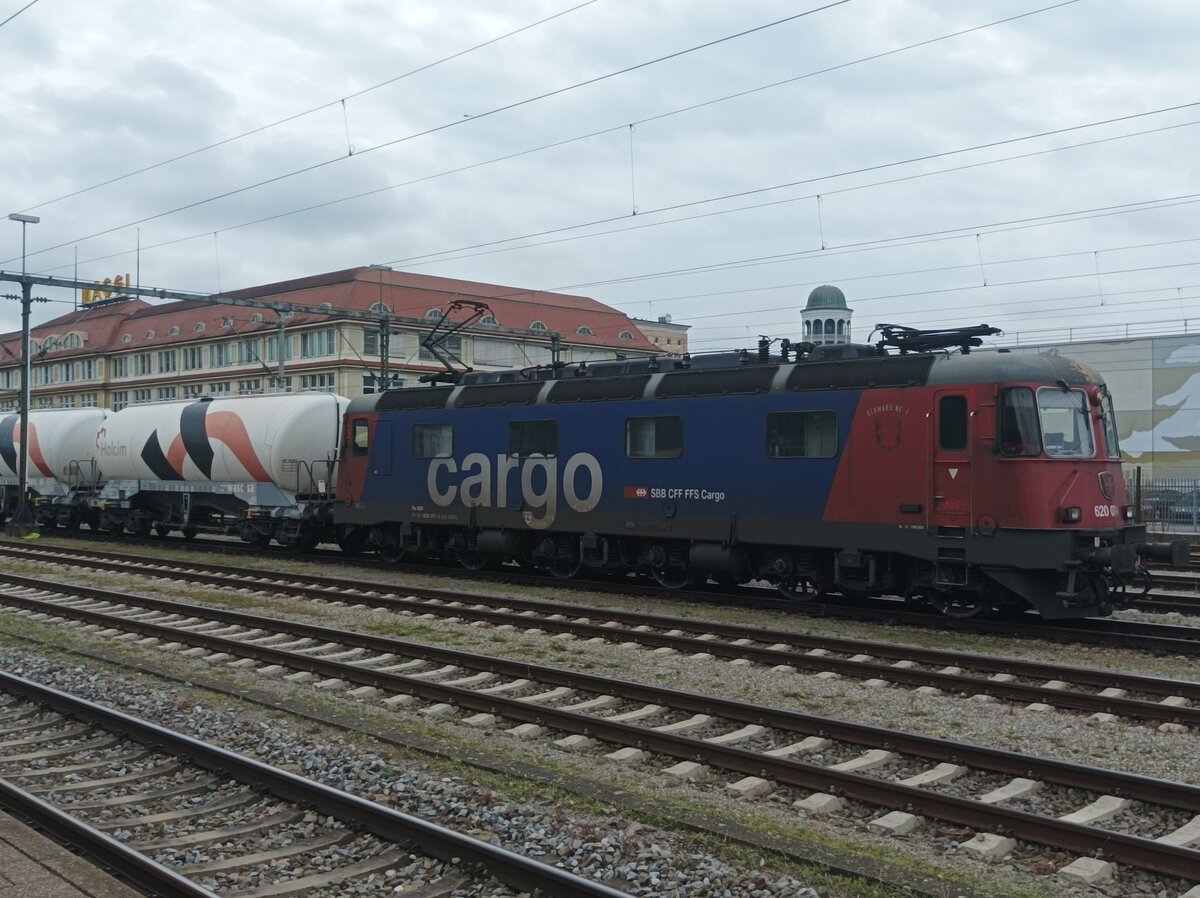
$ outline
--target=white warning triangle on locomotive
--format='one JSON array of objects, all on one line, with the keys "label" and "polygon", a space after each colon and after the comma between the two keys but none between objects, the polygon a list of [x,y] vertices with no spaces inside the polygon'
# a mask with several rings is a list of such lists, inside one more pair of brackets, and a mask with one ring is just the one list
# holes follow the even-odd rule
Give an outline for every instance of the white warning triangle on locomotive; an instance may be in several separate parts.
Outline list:
[{"label": "white warning triangle on locomotive", "polygon": [[948,468],[948,472],[952,480],[955,479],[958,472],[958,468]]}]

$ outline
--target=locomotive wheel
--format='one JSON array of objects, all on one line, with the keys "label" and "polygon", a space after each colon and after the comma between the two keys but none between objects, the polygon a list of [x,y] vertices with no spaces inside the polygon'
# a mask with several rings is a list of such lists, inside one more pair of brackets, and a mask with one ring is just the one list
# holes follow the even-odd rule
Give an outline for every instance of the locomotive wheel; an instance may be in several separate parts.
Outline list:
[{"label": "locomotive wheel", "polygon": [[467,570],[472,571],[480,571],[491,567],[493,562],[493,558],[476,550],[463,550],[457,554],[457,559],[460,565]]},{"label": "locomotive wheel", "polygon": [[963,620],[981,616],[992,609],[992,602],[982,594],[965,590],[947,591],[948,592],[933,591],[926,597],[936,610],[950,618]]},{"label": "locomotive wheel", "polygon": [[582,567],[582,559],[568,556],[557,556],[542,561],[541,565],[545,571],[555,578],[564,580],[574,578]]},{"label": "locomotive wheel", "polygon": [[384,561],[391,564],[398,563],[404,559],[406,552],[405,548],[400,544],[390,541],[378,547],[377,548],[377,555]]},{"label": "locomotive wheel", "polygon": [[681,589],[689,585],[692,581],[692,574],[687,568],[681,565],[672,565],[664,567],[655,567],[651,569],[651,573],[658,584],[667,589]]},{"label": "locomotive wheel", "polygon": [[823,594],[823,590],[819,588],[815,582],[806,578],[799,577],[780,581],[774,584],[779,592],[787,599],[798,602],[808,602]]}]

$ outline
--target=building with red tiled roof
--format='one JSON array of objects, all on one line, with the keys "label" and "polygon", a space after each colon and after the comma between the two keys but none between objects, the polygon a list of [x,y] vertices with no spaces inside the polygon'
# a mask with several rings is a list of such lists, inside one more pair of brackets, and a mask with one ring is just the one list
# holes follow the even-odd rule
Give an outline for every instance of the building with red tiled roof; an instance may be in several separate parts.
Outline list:
[{"label": "building with red tiled roof", "polygon": [[[394,385],[415,385],[421,376],[444,370],[437,356],[421,343],[439,324],[443,330],[474,315],[475,321],[441,346],[466,365],[482,370],[649,355],[659,352],[628,316],[589,297],[527,290],[368,267],[328,273],[222,294],[220,303],[188,300],[156,304],[121,296],[93,302],[32,329],[31,408],[121,406],[132,403],[197,397],[317,389],[354,397],[385,372]],[[0,334],[0,411],[17,409],[20,381],[20,333]]]}]

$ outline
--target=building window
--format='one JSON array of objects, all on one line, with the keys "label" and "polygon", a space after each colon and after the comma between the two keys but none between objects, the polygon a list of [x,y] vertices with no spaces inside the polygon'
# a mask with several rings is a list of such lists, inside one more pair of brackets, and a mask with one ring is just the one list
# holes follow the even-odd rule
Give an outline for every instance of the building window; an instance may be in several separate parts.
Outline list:
[{"label": "building window", "polygon": [[112,400],[112,406],[114,411],[118,411],[124,408],[128,405],[128,391],[119,391],[111,394]]},{"label": "building window", "polygon": [[263,316],[257,312],[251,315],[250,322],[256,324],[263,322]]},{"label": "building window", "polygon": [[77,333],[70,333],[65,338],[62,345],[64,349],[75,349],[82,348],[84,341],[81,335]]},{"label": "building window", "polygon": [[639,417],[626,419],[626,453],[628,458],[681,458],[683,446],[683,431],[682,418],[673,416]]},{"label": "building window", "polygon": [[113,359],[113,366],[112,375],[114,378],[119,377],[128,377],[128,369],[129,356],[118,356]]},{"label": "building window", "polygon": [[200,333],[205,331],[205,325],[203,322],[199,322],[194,325],[194,332]]},{"label": "building window", "polygon": [[497,321],[493,315],[485,315],[480,321],[481,324],[490,325],[496,325]]},{"label": "building window", "polygon": [[32,385],[48,385],[52,383],[52,369],[50,365],[35,366],[33,372]]},{"label": "building window", "polygon": [[123,334],[120,341],[124,344],[130,343],[132,339],[132,334]]},{"label": "building window", "polygon": [[81,408],[93,408],[98,407],[98,394],[94,392],[90,393],[81,394],[80,401]]},{"label": "building window", "polygon": [[390,314],[391,310],[387,305],[381,302],[377,302],[370,307],[369,312],[384,313]]},{"label": "building window", "polygon": [[624,340],[631,341],[634,339],[633,334],[629,331],[621,331],[619,334],[619,339]]},{"label": "building window", "polygon": [[577,328],[577,335],[590,336],[594,335],[594,333],[590,327],[586,326],[581,326]]},{"label": "building window", "polygon": [[177,386],[158,387],[157,394],[157,400],[162,401],[175,400],[177,397]]},{"label": "building window", "polygon": [[221,323],[223,327],[228,328],[233,328],[233,319],[230,317],[223,317]]},{"label": "building window", "polygon": [[316,391],[335,392],[335,375],[330,373],[323,374],[305,375],[301,376],[301,391]]},{"label": "building window", "polygon": [[7,390],[15,389],[19,382],[19,378],[16,377],[16,372],[10,369],[0,372],[0,388]]},{"label": "building window", "polygon": [[153,329],[145,331],[144,339],[148,340],[155,339],[156,333]]},{"label": "building window", "polygon": [[[380,341],[381,329],[376,327],[363,327],[363,354],[376,356],[380,355]],[[389,355],[396,355],[395,350],[403,345],[403,332],[391,330],[389,341]]]},{"label": "building window", "polygon": [[425,317],[428,319],[441,319],[443,315],[442,311],[438,309],[431,309],[426,312]]},{"label": "building window", "polygon": [[254,378],[252,379],[239,380],[237,383],[237,391],[239,395],[257,394],[262,392],[262,378]]},{"label": "building window", "polygon": [[475,365],[509,366],[513,365],[513,344],[508,341],[483,338],[474,338],[473,343],[473,361]]},{"label": "building window", "polygon": [[239,354],[238,360],[239,364],[251,364],[261,362],[261,339],[257,338],[239,340],[238,346]]},{"label": "building window", "polygon": [[292,393],[292,377],[286,377],[282,378],[274,377],[269,378],[269,388],[272,393]]},{"label": "building window", "polygon": [[199,397],[203,394],[204,386],[201,384],[190,384],[183,387],[183,397],[186,399]]},{"label": "building window", "polygon": [[80,362],[80,375],[82,380],[91,380],[96,379],[100,376],[99,369],[99,360],[95,359],[85,359]]},{"label": "building window", "polygon": [[414,424],[412,432],[412,449],[414,457],[421,459],[451,457],[453,453],[453,428],[451,424],[441,423],[437,424]]},{"label": "building window", "polygon": [[226,343],[219,343],[210,345],[210,367],[214,368],[225,367],[233,364],[233,359],[232,344]]},{"label": "building window", "polygon": [[539,320],[535,320],[530,324],[529,329],[534,330],[543,331],[547,329],[545,324]]},{"label": "building window", "polygon": [[218,382],[210,385],[210,394],[215,397],[222,396],[227,396],[231,394],[231,386],[230,382]]},{"label": "building window", "polygon": [[74,395],[65,395],[60,398],[59,406],[63,408],[75,408],[77,397]]},{"label": "building window", "polygon": [[75,363],[71,362],[66,362],[61,364],[61,383],[72,383],[75,379]]},{"label": "building window", "polygon": [[768,413],[766,421],[766,453],[769,458],[831,458],[837,455],[837,417],[835,412],[827,410],[817,411]]},{"label": "building window", "polygon": [[38,400],[38,409],[48,409],[53,407],[53,397],[40,397]]},{"label": "building window", "polygon": [[133,391],[133,401],[135,404],[142,403],[147,403],[151,401],[152,397],[152,391],[147,388],[145,389],[138,389]]},{"label": "building window", "polygon": [[[279,337],[271,337],[267,339],[267,360],[271,362],[277,362],[279,357],[278,354]],[[284,337],[285,360],[293,358],[293,339],[289,336]]]},{"label": "building window", "polygon": [[[452,336],[439,341],[438,344],[440,349],[456,356],[461,357],[463,349],[462,337],[456,336]],[[419,359],[423,361],[437,361],[437,357],[422,343],[419,352]]]},{"label": "building window", "polygon": [[180,331],[179,326],[171,326],[169,330],[169,336],[174,336],[179,335]]},{"label": "building window", "polygon": [[177,360],[176,351],[170,350],[168,351],[160,351],[158,354],[158,367],[159,373],[171,373],[176,371]]},{"label": "building window", "polygon": [[301,335],[301,356],[307,358],[319,356],[332,355],[335,349],[335,332],[332,328],[324,330],[308,332]]},{"label": "building window", "polygon": [[146,376],[152,374],[152,357],[150,353],[140,353],[134,356],[134,372],[136,376]]},{"label": "building window", "polygon": [[183,370],[200,370],[203,366],[203,347],[187,347],[182,350]]}]

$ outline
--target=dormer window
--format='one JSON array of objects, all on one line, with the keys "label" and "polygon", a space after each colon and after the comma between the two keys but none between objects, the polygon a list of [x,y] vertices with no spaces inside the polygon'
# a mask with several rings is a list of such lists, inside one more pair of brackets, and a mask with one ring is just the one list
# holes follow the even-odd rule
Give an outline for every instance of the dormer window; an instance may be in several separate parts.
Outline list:
[{"label": "dormer window", "polygon": [[156,333],[153,329],[145,331],[144,339],[150,340],[155,338]]},{"label": "dormer window", "polygon": [[390,313],[391,309],[385,304],[381,302],[377,302],[370,307],[369,311],[377,313]]},{"label": "dormer window", "polygon": [[263,316],[259,313],[255,312],[250,318],[250,322],[255,324],[263,322]]},{"label": "dormer window", "polygon": [[619,333],[619,339],[632,341],[634,338],[632,333],[628,331],[623,331]]},{"label": "dormer window", "polygon": [[194,326],[194,332],[199,333],[204,332],[206,327],[203,322],[197,322]]},{"label": "dormer window", "polygon": [[429,319],[440,319],[444,316],[440,309],[431,309],[426,312],[425,317]]},{"label": "dormer window", "polygon": [[331,302],[324,302],[319,306],[319,310],[326,312],[332,312],[333,308]]},{"label": "dormer window", "polygon": [[122,335],[121,340],[122,343],[130,343],[132,339],[132,335],[127,333]]},{"label": "dormer window", "polygon": [[486,315],[481,319],[480,323],[488,325],[496,325],[497,321],[493,315]]},{"label": "dormer window", "polygon": [[228,328],[233,328],[233,319],[230,317],[224,317],[222,320],[222,326]]},{"label": "dormer window", "polygon": [[169,330],[169,336],[179,335],[180,331],[179,326],[172,326]]},{"label": "dormer window", "polygon": [[64,338],[62,345],[63,349],[76,349],[81,348],[84,344],[84,339],[79,333],[70,333]]},{"label": "dormer window", "polygon": [[530,324],[529,329],[543,331],[547,329],[545,324],[539,320],[535,320]]},{"label": "dormer window", "polygon": [[577,335],[590,336],[594,335],[590,327],[586,326],[581,326],[577,328]]}]

